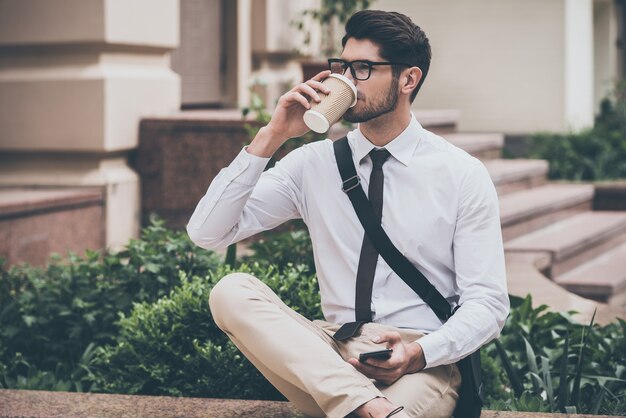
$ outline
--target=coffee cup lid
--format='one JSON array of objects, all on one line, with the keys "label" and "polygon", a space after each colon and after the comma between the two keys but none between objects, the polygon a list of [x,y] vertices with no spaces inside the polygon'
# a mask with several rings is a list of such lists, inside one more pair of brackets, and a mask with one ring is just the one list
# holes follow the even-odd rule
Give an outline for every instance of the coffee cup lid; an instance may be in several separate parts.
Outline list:
[{"label": "coffee cup lid", "polygon": [[329,75],[329,77],[333,77],[341,80],[345,82],[352,90],[354,94],[354,99],[351,105],[350,104],[350,108],[356,105],[357,101],[357,91],[355,86],[351,80],[350,80],[346,77],[340,74],[339,74],[334,73]]}]

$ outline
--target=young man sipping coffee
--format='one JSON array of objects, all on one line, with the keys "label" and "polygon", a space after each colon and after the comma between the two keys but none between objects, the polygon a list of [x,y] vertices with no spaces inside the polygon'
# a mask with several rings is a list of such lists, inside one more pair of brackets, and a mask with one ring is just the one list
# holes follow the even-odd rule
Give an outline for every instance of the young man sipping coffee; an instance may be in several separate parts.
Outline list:
[{"label": "young man sipping coffee", "polygon": [[[311,236],[325,320],[310,321],[285,305],[266,285],[248,274],[236,273],[222,278],[211,292],[209,304],[216,323],[266,378],[306,415],[337,417],[451,417],[457,403],[461,377],[456,363],[499,335],[509,309],[497,195],[490,177],[480,161],[423,128],[409,109],[428,73],[431,56],[430,44],[424,32],[402,13],[368,10],[355,13],[347,23],[341,56],[329,59],[329,69],[282,95],[269,123],[260,130],[252,142],[215,178],[190,219],[187,230],[192,240],[201,247],[216,250],[297,217],[305,221]],[[272,169],[262,172],[273,153],[285,142],[308,132],[302,114],[328,90],[321,82],[332,72],[344,74],[357,88],[357,102],[342,118],[359,125],[346,136],[357,176],[382,227],[398,250],[457,311],[449,318],[442,318],[384,261],[367,235],[343,187],[331,139],[304,145],[281,159]],[[384,351],[374,355],[358,357],[371,351]]]}]

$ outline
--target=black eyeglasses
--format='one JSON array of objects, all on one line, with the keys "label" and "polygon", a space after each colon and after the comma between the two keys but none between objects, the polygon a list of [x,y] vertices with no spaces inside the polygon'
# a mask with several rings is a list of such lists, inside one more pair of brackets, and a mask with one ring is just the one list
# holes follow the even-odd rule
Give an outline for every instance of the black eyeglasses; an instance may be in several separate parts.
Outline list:
[{"label": "black eyeglasses", "polygon": [[367,60],[361,60],[347,61],[335,58],[327,59],[331,73],[340,74],[345,74],[346,70],[349,68],[353,78],[357,80],[364,81],[370,78],[372,67],[379,65],[389,65],[387,66],[400,65],[410,67],[412,66],[408,64],[399,62],[374,62]]}]

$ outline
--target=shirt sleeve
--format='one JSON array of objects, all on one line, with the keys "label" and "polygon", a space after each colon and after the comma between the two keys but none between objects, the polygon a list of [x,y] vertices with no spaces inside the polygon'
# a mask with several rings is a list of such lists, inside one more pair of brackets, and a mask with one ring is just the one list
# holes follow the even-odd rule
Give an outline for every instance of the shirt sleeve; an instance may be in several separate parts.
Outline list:
[{"label": "shirt sleeve", "polygon": [[273,228],[287,220],[300,217],[299,210],[301,176],[304,157],[301,147],[287,155],[271,169],[263,172],[269,160],[249,153],[244,148],[228,167],[221,170],[211,183],[205,195],[198,204],[187,225],[187,232],[193,242],[206,249],[220,249],[262,231]]},{"label": "shirt sleeve", "polygon": [[509,311],[509,301],[506,283],[506,276],[501,228],[497,195],[495,188],[484,165],[477,160],[462,181],[460,193],[456,227],[453,242],[454,261],[460,308],[456,312],[441,328],[423,337],[417,341],[422,347],[428,368],[456,362],[472,353],[499,335]]}]

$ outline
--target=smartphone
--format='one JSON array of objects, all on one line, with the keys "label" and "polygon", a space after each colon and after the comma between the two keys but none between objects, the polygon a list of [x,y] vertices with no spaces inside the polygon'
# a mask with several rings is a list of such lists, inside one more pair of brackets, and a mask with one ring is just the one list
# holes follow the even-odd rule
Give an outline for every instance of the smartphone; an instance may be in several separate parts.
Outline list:
[{"label": "smartphone", "polygon": [[370,358],[381,359],[385,360],[390,358],[393,351],[392,349],[386,349],[382,350],[374,351],[362,353],[359,356],[359,361],[364,363],[366,359]]}]

